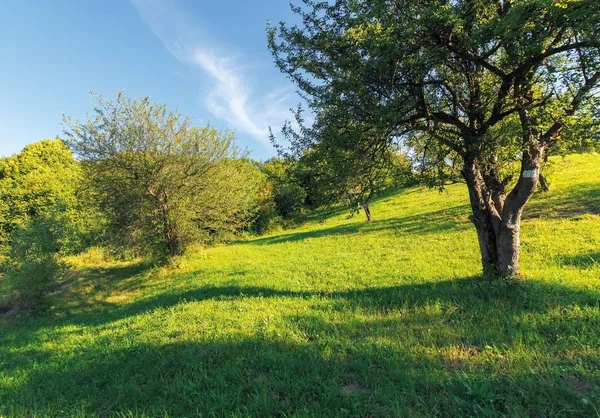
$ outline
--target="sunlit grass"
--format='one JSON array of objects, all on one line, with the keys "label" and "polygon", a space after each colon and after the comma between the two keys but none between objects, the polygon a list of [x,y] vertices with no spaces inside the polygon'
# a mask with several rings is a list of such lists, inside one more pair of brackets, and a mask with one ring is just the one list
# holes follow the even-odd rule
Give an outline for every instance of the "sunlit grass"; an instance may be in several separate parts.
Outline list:
[{"label": "sunlit grass", "polygon": [[482,282],[475,232],[468,220],[469,210],[465,185],[451,185],[443,193],[418,187],[382,196],[372,206],[374,223],[333,210],[331,217],[315,216],[299,228],[222,246],[191,251],[168,267],[156,267],[139,261],[111,262],[95,253],[68,260],[74,268],[52,296],[54,308],[41,318],[0,318],[0,416],[212,416],[486,416],[599,416],[600,395],[600,155],[588,155],[556,160],[550,193],[538,194],[527,208],[523,226],[522,283],[493,285]]}]

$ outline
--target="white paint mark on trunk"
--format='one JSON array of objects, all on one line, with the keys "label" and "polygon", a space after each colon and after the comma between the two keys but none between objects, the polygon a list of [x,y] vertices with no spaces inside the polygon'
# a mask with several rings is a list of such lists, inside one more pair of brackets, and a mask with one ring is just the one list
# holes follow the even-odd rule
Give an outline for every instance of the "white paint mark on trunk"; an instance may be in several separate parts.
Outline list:
[{"label": "white paint mark on trunk", "polygon": [[526,178],[535,178],[536,174],[536,170],[534,169],[532,170],[524,170],[523,173],[523,177]]}]

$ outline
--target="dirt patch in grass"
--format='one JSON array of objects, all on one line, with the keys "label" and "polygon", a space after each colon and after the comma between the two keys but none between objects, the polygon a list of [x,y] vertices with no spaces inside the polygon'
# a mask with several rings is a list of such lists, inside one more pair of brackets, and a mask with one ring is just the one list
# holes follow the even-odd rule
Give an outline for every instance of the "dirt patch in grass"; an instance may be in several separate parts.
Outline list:
[{"label": "dirt patch in grass", "polygon": [[583,397],[589,392],[592,387],[589,382],[577,378],[573,378],[566,383],[571,391],[579,396]]},{"label": "dirt patch in grass", "polygon": [[481,368],[481,364],[477,360],[480,353],[476,347],[462,345],[451,349],[446,349],[440,350],[443,359],[447,366],[448,371],[452,374],[457,374],[469,367]]},{"label": "dirt patch in grass", "polygon": [[345,396],[353,396],[358,394],[367,395],[371,394],[370,390],[362,387],[357,384],[349,384],[343,386],[339,388],[339,391],[340,395]]}]

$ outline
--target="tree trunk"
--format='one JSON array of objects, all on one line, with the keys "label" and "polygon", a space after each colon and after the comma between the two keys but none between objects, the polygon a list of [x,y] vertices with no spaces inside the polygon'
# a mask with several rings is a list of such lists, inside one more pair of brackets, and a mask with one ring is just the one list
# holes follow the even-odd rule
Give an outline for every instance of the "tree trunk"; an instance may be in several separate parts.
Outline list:
[{"label": "tree trunk", "polygon": [[516,185],[507,197],[502,213],[502,221],[499,228],[497,237],[499,260],[499,275],[506,276],[520,277],[519,263],[520,249],[520,223],[524,207],[534,193],[538,186],[543,153],[545,148],[541,146],[536,146],[532,145],[528,150],[523,152],[521,168],[521,173]]},{"label": "tree trunk", "polygon": [[545,148],[538,146],[533,146],[523,153],[520,178],[512,191],[506,197],[503,182],[493,173],[483,173],[480,163],[472,158],[465,158],[465,165],[462,173],[468,186],[472,212],[471,218],[477,231],[483,270],[484,275],[492,278],[503,277],[519,277],[520,273],[519,265],[520,247],[520,225],[523,209],[537,187],[540,170],[542,154]]},{"label": "tree trunk", "polygon": [[170,220],[170,216],[168,203],[166,203],[166,196],[164,201],[161,206],[163,229],[163,238],[165,246],[166,257],[180,255],[182,251],[181,244],[179,237]]},{"label": "tree trunk", "polygon": [[499,229],[497,239],[498,263],[498,274],[501,276],[518,278],[520,275],[519,263],[520,249],[520,221],[521,216],[520,213],[513,216],[506,214],[504,215],[512,219],[506,222],[503,221]]},{"label": "tree trunk", "polygon": [[497,227],[500,222],[499,216],[492,201],[488,196],[487,187],[477,163],[474,161],[465,161],[465,166],[463,171],[463,175],[467,183],[472,211],[471,220],[476,228],[480,250],[483,273],[486,276],[494,277],[498,275],[498,254],[496,238]]},{"label": "tree trunk", "polygon": [[364,211],[368,221],[371,222],[372,220],[372,218],[369,205],[369,200],[366,200],[363,204]]},{"label": "tree trunk", "polygon": [[491,224],[489,223],[487,214],[484,212],[478,216],[474,214],[471,219],[475,226],[477,233],[482,265],[483,273],[486,276],[493,277],[498,275],[498,252],[496,246],[496,235],[495,230]]}]

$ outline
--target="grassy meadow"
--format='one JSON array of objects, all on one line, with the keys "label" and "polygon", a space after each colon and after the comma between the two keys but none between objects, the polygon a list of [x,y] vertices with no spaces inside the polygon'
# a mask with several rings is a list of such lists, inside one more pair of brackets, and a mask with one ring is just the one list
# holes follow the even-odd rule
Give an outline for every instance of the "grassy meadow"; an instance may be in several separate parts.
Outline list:
[{"label": "grassy meadow", "polygon": [[98,250],[68,260],[72,267],[51,296],[53,308],[39,317],[0,316],[0,416],[159,417],[224,416],[340,416],[344,417],[431,416],[600,417],[600,154],[556,158],[550,178],[551,192],[536,195],[527,207],[522,228],[522,282],[489,285],[480,278],[480,263],[475,231],[467,217],[470,213],[466,185],[456,184],[441,192],[424,188],[412,188],[380,196],[372,205],[373,223],[366,223],[362,214],[350,218],[344,210],[332,210],[314,215],[298,228],[190,252],[167,267],[153,266],[143,261],[117,262],[104,260]]}]

